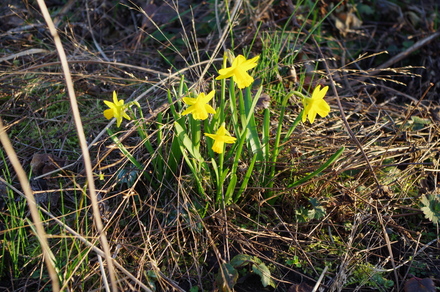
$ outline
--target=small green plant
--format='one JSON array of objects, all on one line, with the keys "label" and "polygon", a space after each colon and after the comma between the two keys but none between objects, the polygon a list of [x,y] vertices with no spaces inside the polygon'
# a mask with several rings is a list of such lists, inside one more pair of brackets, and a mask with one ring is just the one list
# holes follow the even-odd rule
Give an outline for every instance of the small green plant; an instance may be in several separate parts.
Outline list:
[{"label": "small green plant", "polygon": [[275,284],[271,278],[271,273],[267,266],[257,257],[243,254],[239,254],[234,257],[229,263],[223,263],[220,268],[216,276],[216,282],[220,291],[224,292],[228,291],[232,291],[238,280],[239,276],[239,269],[250,267],[250,271],[249,268],[240,274],[243,274],[253,273],[259,276],[263,287],[271,286],[271,287],[275,288]]},{"label": "small green plant", "polygon": [[326,214],[325,208],[322,206],[318,199],[314,198],[309,198],[309,201],[311,205],[311,208],[309,209],[305,207],[301,206],[298,210],[295,211],[297,217],[297,221],[300,222],[308,222],[314,219],[318,220],[324,217]]},{"label": "small green plant", "polygon": [[394,282],[385,278],[383,274],[375,270],[373,265],[369,263],[364,263],[356,265],[354,272],[349,278],[346,284],[347,286],[355,284],[364,287],[370,287],[378,290],[382,292],[388,291],[394,286]]},{"label": "small green plant", "polygon": [[297,268],[301,268],[302,266],[301,262],[298,256],[296,254],[292,259],[286,260],[286,264],[288,265],[295,266]]},{"label": "small green plant", "polygon": [[440,223],[440,195],[423,195],[421,201],[423,205],[421,209],[425,215],[425,217],[438,226]]}]

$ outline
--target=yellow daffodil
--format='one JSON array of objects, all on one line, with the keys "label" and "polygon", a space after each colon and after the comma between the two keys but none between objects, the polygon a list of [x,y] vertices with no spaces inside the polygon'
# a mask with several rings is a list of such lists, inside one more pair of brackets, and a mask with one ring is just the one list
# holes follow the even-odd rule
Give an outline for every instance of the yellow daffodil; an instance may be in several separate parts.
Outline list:
[{"label": "yellow daffodil", "polygon": [[211,106],[207,104],[210,100],[214,97],[215,91],[211,91],[208,95],[205,96],[205,93],[201,93],[195,98],[184,97],[183,100],[185,104],[190,105],[182,114],[183,115],[192,114],[194,119],[199,120],[204,120],[208,118],[208,113],[215,114],[216,112]]},{"label": "yellow daffodil", "polygon": [[104,101],[104,103],[110,108],[103,112],[104,115],[107,119],[116,118],[117,122],[117,128],[121,125],[123,118],[130,120],[130,117],[126,114],[125,109],[126,111],[127,107],[125,104],[124,106],[124,100],[118,100],[117,95],[115,91],[113,91],[113,102],[108,101]]},{"label": "yellow daffodil", "polygon": [[215,141],[213,145],[212,150],[217,153],[223,153],[224,145],[226,143],[235,143],[236,139],[235,137],[231,137],[230,133],[225,128],[224,124],[222,124],[215,134],[213,134],[205,133],[205,135],[211,138]]},{"label": "yellow daffodil", "polygon": [[239,89],[242,89],[249,86],[255,79],[247,73],[247,71],[257,66],[257,62],[259,58],[259,55],[253,58],[248,60],[242,55],[238,55],[233,61],[232,66],[228,68],[220,69],[219,72],[220,75],[215,80],[219,80],[227,78],[234,77],[234,80],[237,85]]},{"label": "yellow daffodil", "polygon": [[304,123],[308,117],[310,123],[313,123],[317,114],[323,117],[327,116],[330,111],[330,107],[324,99],[324,97],[328,90],[328,85],[322,88],[319,84],[314,90],[311,98],[303,97],[302,101],[304,109],[302,116],[302,122]]}]

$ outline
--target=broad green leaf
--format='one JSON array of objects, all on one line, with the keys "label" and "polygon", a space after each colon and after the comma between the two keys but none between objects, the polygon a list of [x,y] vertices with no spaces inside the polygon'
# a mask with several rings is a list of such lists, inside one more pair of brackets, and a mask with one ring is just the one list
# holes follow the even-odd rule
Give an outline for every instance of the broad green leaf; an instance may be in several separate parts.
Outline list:
[{"label": "broad green leaf", "polygon": [[271,274],[269,270],[265,264],[263,263],[259,264],[254,264],[252,267],[253,272],[260,276],[263,287],[271,286],[271,287],[275,288],[275,284],[271,278]]},{"label": "broad green leaf", "polygon": [[423,195],[422,198],[421,203],[422,201],[423,206],[421,209],[425,215],[425,217],[431,221],[436,224],[440,224],[440,195]]},{"label": "broad green leaf", "polygon": [[232,260],[231,258],[230,264],[234,267],[236,268],[245,266],[246,265],[252,263],[254,263],[255,259],[254,256],[252,256],[244,254],[237,254]]}]

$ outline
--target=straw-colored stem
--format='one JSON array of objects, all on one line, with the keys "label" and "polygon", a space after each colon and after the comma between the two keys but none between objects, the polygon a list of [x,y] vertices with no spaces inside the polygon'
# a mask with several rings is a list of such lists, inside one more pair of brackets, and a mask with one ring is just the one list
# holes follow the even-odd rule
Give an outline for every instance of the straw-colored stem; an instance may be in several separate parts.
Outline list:
[{"label": "straw-colored stem", "polygon": [[95,224],[105,256],[106,262],[107,262],[112,291],[117,291],[115,274],[114,269],[113,262],[111,257],[110,250],[104,230],[103,224],[101,219],[95,187],[92,168],[91,161],[82,124],[74,90],[73,84],[65,52],[60,38],[46,6],[44,0],[37,0],[44,18],[54,39],[54,42],[59,55],[64,75],[65,75],[67,90],[68,92],[74,119],[77,131],[84,162],[92,207]]},{"label": "straw-colored stem", "polygon": [[0,117],[0,140],[12,165],[16,172],[24,193],[26,197],[30,211],[32,219],[34,223],[38,239],[41,245],[44,257],[49,274],[52,281],[52,288],[54,292],[60,291],[58,276],[55,268],[53,255],[50,249],[45,231],[42,224],[36,203],[29,181],[25,172],[14,150],[10,140],[6,133],[6,130],[3,125],[2,119]]}]

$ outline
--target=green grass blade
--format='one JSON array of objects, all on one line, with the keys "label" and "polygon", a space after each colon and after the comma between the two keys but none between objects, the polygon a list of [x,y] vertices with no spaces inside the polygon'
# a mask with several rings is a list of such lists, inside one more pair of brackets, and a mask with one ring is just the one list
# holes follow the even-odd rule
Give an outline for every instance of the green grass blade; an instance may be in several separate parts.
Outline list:
[{"label": "green grass blade", "polygon": [[129,159],[132,164],[136,166],[139,170],[143,170],[143,167],[141,163],[135,159],[127,149],[121,142],[117,136],[109,129],[107,129],[107,132],[112,140],[116,145],[121,152]]},{"label": "green grass blade", "polygon": [[244,177],[240,187],[238,191],[236,193],[234,197],[233,202],[235,203],[240,199],[247,187],[248,183],[253,171],[255,164],[255,163],[257,160],[257,155],[254,155]]},{"label": "green grass blade", "polygon": [[323,171],[339,158],[339,157],[343,152],[345,149],[345,147],[343,146],[334,154],[323,164],[316,170],[310,174],[297,181],[294,182],[287,187],[290,188],[291,188],[299,185],[309,180],[315,176],[319,174]]}]

